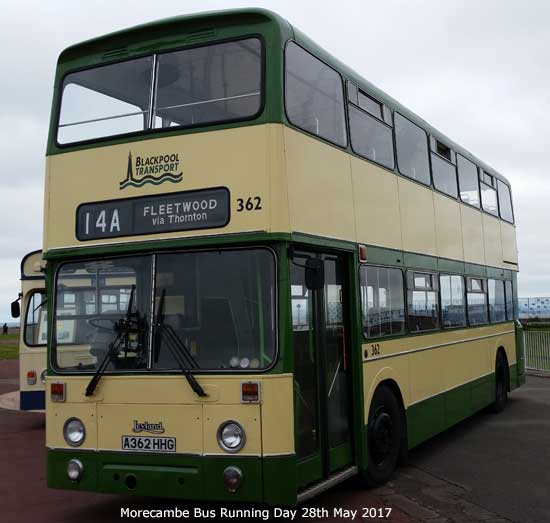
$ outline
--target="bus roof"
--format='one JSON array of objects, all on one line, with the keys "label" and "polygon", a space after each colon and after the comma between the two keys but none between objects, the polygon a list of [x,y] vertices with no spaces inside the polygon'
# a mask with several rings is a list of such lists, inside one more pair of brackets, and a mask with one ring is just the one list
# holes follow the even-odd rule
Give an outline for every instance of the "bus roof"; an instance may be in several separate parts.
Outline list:
[{"label": "bus roof", "polygon": [[[137,53],[142,54],[153,50],[153,45],[143,45],[145,41],[154,41],[156,46],[175,45],[173,46],[190,45],[211,39],[214,35],[212,29],[218,26],[243,25],[266,22],[276,25],[284,39],[293,38],[299,43],[336,70],[346,79],[351,81],[392,109],[397,111],[423,128],[427,133],[475,163],[485,171],[509,185],[509,181],[496,170],[449,138],[416,114],[408,109],[329,53],[281,16],[269,10],[261,8],[242,8],[204,12],[167,18],[134,26],[75,44],[65,49],[59,56],[58,65],[66,65],[83,57],[93,55],[97,58],[99,54],[104,61],[128,58]],[[176,35],[181,35],[182,26],[185,26],[186,38],[175,40]]]}]

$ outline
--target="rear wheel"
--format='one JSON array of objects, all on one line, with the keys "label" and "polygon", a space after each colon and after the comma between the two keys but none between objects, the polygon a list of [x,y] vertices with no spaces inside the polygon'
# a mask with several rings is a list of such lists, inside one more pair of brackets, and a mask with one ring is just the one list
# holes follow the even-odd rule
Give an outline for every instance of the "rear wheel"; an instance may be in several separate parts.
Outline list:
[{"label": "rear wheel", "polygon": [[496,358],[495,377],[495,399],[491,409],[495,413],[499,413],[503,411],[507,404],[508,400],[508,380],[507,367],[505,359],[500,352]]},{"label": "rear wheel", "polygon": [[401,410],[397,398],[389,387],[382,385],[376,390],[371,403],[367,428],[368,462],[365,479],[368,486],[378,486],[388,481],[395,470],[400,453],[403,439],[403,424]]}]

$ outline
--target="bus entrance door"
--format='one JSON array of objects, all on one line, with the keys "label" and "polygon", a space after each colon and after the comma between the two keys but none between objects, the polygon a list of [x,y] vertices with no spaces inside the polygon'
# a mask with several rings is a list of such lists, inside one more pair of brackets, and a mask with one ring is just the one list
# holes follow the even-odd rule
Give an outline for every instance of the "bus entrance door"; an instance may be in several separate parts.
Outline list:
[{"label": "bus entrance door", "polygon": [[[336,472],[353,464],[352,428],[351,419],[352,407],[350,397],[351,375],[348,338],[350,333],[348,312],[346,307],[348,292],[345,260],[343,256],[299,251],[294,253],[290,261],[293,340],[295,364],[294,375],[296,450],[298,461],[298,487],[302,488],[307,485],[327,478]],[[313,289],[306,287],[306,263],[311,257],[320,260],[324,275],[321,288]]]}]

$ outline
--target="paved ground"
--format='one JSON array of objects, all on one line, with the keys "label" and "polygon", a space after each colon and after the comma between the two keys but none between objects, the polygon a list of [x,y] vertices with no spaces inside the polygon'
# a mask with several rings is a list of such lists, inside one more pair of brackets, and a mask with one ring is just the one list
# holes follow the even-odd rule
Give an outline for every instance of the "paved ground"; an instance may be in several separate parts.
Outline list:
[{"label": "paved ground", "polygon": [[[337,507],[359,511],[355,520],[360,520],[362,507],[392,507],[393,511],[389,521],[402,523],[419,521],[440,522],[473,522],[482,521],[490,523],[513,521],[529,523],[550,521],[550,379],[530,376],[527,385],[514,393],[508,409],[498,416],[482,413],[441,435],[411,452],[409,465],[399,470],[394,481],[382,488],[366,492],[348,482],[317,498],[311,507],[328,508],[330,515],[314,519],[326,521],[344,521],[333,516],[332,508]],[[45,463],[43,447],[44,419],[42,414],[20,412],[0,409],[0,509],[3,521],[77,521],[83,523],[90,521],[120,521],[120,506],[137,509],[174,508],[174,502],[161,500],[48,490],[45,485]],[[17,387],[13,362],[0,362],[0,395]]]}]

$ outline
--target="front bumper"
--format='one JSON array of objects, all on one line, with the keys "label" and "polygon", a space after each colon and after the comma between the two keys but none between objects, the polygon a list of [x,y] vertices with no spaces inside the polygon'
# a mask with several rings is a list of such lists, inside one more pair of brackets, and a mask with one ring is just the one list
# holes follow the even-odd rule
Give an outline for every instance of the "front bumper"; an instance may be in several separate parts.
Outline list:
[{"label": "front bumper", "polygon": [[[258,502],[273,505],[294,505],[296,501],[295,456],[258,457],[240,456],[200,456],[144,454],[117,452],[47,449],[48,487],[70,490],[95,491],[109,493],[203,501],[222,501]],[[237,466],[243,473],[243,482],[235,493],[228,492],[223,481],[223,470],[229,466]],[[72,459],[81,460],[85,471],[79,481],[71,481],[66,474],[67,463]]]}]

